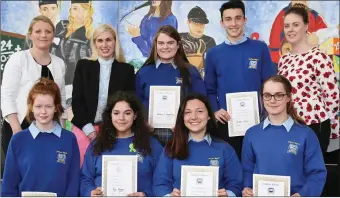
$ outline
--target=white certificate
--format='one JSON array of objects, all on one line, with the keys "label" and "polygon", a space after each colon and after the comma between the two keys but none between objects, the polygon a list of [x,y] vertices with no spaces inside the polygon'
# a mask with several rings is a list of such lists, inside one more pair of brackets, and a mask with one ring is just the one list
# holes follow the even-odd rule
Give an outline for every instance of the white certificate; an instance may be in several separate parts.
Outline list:
[{"label": "white certificate", "polygon": [[290,176],[285,176],[269,175],[257,174],[253,174],[253,190],[254,196],[266,196],[273,197],[271,196],[289,197],[290,195]]},{"label": "white certificate", "polygon": [[126,196],[131,193],[137,192],[137,155],[102,155],[102,189],[105,196]]},{"label": "white certificate", "polygon": [[149,107],[149,117],[148,117],[150,125],[154,128],[173,128],[175,125],[177,115],[180,102],[180,86],[150,86]]},{"label": "white certificate", "polygon": [[219,171],[219,167],[209,166],[188,166],[182,165],[181,168],[181,196],[217,196],[218,187]]},{"label": "white certificate", "polygon": [[230,115],[231,119],[228,123],[229,137],[244,136],[247,130],[251,127],[259,123],[260,121],[259,116],[258,101],[258,97],[257,92],[241,92],[237,93],[230,93],[226,94],[226,98],[227,108]]},{"label": "white certificate", "polygon": [[43,192],[27,191],[22,191],[21,194],[22,197],[57,197],[57,194],[55,193],[47,192]]}]

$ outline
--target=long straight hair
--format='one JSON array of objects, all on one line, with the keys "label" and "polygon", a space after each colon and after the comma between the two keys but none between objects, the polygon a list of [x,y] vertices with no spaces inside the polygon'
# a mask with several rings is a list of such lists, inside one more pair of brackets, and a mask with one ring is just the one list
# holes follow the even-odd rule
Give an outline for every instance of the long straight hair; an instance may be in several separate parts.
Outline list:
[{"label": "long straight hair", "polygon": [[[172,14],[171,8],[172,6],[172,0],[162,0],[160,3],[159,7],[160,11],[160,20],[161,18],[160,22],[161,22],[168,16]],[[154,6],[150,6],[150,8],[147,14],[146,15],[146,16],[150,17],[155,13],[156,9],[156,7]]]},{"label": "long straight hair", "polygon": [[181,42],[181,38],[177,30],[173,27],[169,25],[165,25],[165,26],[160,27],[155,36],[153,42],[150,54],[149,56],[143,65],[144,66],[150,65],[154,65],[155,64],[157,59],[159,58],[157,52],[157,42],[158,38],[161,33],[165,34],[175,40],[179,46],[174,58],[174,64],[179,68],[181,76],[183,80],[183,86],[187,87],[191,87],[191,82],[189,70],[188,68],[191,66],[185,54],[182,43]]},{"label": "long straight hair", "polygon": [[186,96],[182,101],[179,108],[175,126],[173,138],[168,142],[165,148],[166,155],[172,158],[183,160],[188,158],[190,153],[189,152],[188,137],[189,139],[189,129],[185,126],[184,121],[184,115],[186,106],[189,101],[197,99],[203,103],[207,109],[208,115],[210,118],[207,123],[206,134],[208,134],[214,139],[221,139],[218,133],[215,119],[214,114],[210,105],[207,98],[201,94],[195,93],[191,93]]},{"label": "long straight hair", "polygon": [[293,102],[291,98],[292,92],[292,86],[289,80],[283,76],[281,75],[277,75],[273,76],[264,81],[264,82],[262,85],[261,91],[261,95],[263,95],[263,91],[264,87],[265,84],[270,81],[272,82],[281,83],[283,86],[285,90],[287,96],[290,97],[290,101],[287,104],[287,114],[291,116],[294,121],[300,124],[305,124],[305,122],[301,117],[297,115],[296,110],[294,107],[294,106]]}]

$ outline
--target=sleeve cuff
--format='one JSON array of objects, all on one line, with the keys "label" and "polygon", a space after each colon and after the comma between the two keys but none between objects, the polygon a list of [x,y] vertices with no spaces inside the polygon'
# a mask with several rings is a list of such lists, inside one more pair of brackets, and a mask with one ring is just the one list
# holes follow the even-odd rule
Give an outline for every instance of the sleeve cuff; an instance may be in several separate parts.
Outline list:
[{"label": "sleeve cuff", "polygon": [[228,197],[236,197],[236,196],[232,191],[228,190],[226,190]]},{"label": "sleeve cuff", "polygon": [[164,195],[164,197],[170,197],[171,195],[172,194],[168,194]]},{"label": "sleeve cuff", "polygon": [[91,124],[93,123],[89,123],[85,125],[82,129],[83,132],[84,130],[85,135],[88,136],[91,132],[95,131],[95,129],[93,125]]}]

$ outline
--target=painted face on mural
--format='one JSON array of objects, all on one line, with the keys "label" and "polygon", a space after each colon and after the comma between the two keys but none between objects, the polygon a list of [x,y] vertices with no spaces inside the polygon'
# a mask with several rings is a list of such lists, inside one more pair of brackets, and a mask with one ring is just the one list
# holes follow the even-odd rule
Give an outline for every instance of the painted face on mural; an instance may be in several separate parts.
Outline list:
[{"label": "painted face on mural", "polygon": [[110,32],[106,31],[98,35],[95,41],[95,46],[98,52],[99,57],[103,58],[104,60],[108,60],[114,57],[115,49],[115,41],[114,37]]},{"label": "painted face on mural", "polygon": [[[286,92],[282,83],[270,81],[269,81],[265,83],[263,91],[263,100],[264,106],[269,115],[279,115],[287,112],[287,104],[290,100],[290,97],[286,95]],[[275,96],[270,96],[273,95]]]},{"label": "painted face on mural", "polygon": [[152,6],[159,6],[161,4],[161,0],[152,0]]},{"label": "painted face on mural", "polygon": [[49,49],[50,45],[51,46],[54,36],[53,27],[48,23],[41,21],[37,21],[32,27],[32,32],[29,36],[32,41],[34,47],[36,47],[40,49]]},{"label": "painted face on mural", "polygon": [[204,103],[199,100],[195,99],[193,100],[189,100],[186,105],[185,107],[184,114],[184,122],[185,126],[189,129],[190,133],[194,133],[201,134],[206,132],[207,123],[210,118],[208,114],[208,111]]},{"label": "painted face on mural", "polygon": [[175,56],[179,47],[178,42],[174,39],[167,35],[161,32],[157,39],[157,53],[159,58],[164,62],[168,62],[172,60]]},{"label": "painted face on mural", "polygon": [[40,13],[45,16],[49,18],[52,22],[55,22],[59,9],[58,11],[58,5],[56,4],[47,4],[45,5],[41,5],[40,8]]},{"label": "painted face on mural", "polygon": [[50,125],[53,121],[54,114],[56,111],[56,107],[55,107],[53,98],[51,95],[47,94],[41,95],[43,94],[39,94],[35,97],[32,110],[34,118],[35,119],[37,124],[40,125],[46,125],[44,126]]},{"label": "painted face on mural", "polygon": [[205,24],[199,23],[194,22],[190,20],[188,20],[188,24],[190,33],[193,37],[197,38],[201,38],[203,36],[205,27]]},{"label": "painted face on mural", "polygon": [[229,39],[235,40],[239,40],[243,36],[244,32],[244,27],[246,23],[246,19],[244,15],[242,10],[238,8],[234,8],[236,9],[227,9],[223,11],[223,17],[221,21],[221,23],[222,27],[226,30],[227,36],[228,34]]},{"label": "painted face on mural", "polygon": [[118,134],[119,133],[123,133],[125,134],[130,132],[131,134],[131,128],[136,116],[132,109],[128,103],[124,101],[119,101],[121,102],[117,102],[112,110],[112,123],[115,128],[116,128]]},{"label": "painted face on mural", "polygon": [[298,15],[291,13],[292,14],[288,14],[284,19],[284,32],[286,40],[290,43],[293,44],[297,43],[303,40],[306,36],[308,28],[308,24],[304,24],[302,17]]},{"label": "painted face on mural", "polygon": [[75,23],[84,25],[85,24],[85,20],[88,14],[88,11],[80,5],[82,4],[80,3],[73,3],[71,6],[71,11],[70,13],[71,15],[74,19]]}]

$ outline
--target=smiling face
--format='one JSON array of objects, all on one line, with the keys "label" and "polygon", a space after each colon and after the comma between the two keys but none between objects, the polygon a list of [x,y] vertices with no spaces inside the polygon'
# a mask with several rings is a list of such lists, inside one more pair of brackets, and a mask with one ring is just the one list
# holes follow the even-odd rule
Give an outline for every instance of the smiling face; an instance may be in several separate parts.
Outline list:
[{"label": "smiling face", "polygon": [[47,126],[52,124],[53,122],[53,118],[56,111],[56,109],[53,98],[51,95],[47,94],[37,94],[35,98],[33,104],[32,110],[33,116],[36,121],[36,124],[42,126],[42,125]]},{"label": "smiling face", "polygon": [[284,31],[285,37],[288,42],[292,44],[295,44],[300,42],[306,38],[307,31],[308,29],[308,25],[303,22],[303,18],[297,14],[291,13],[284,18]]},{"label": "smiling face", "polygon": [[227,9],[223,11],[223,16],[221,22],[222,27],[225,29],[227,34],[229,38],[236,41],[237,40],[241,39],[244,33],[244,27],[246,23],[246,19],[243,13],[242,9],[236,8],[234,9]]},{"label": "smiling face", "polygon": [[51,45],[54,37],[54,33],[53,28],[50,24],[42,21],[37,21],[37,22],[33,24],[31,33],[29,36],[32,41],[34,47],[36,47],[43,50],[49,49],[49,48]]},{"label": "smiling face", "polygon": [[208,115],[208,111],[204,103],[197,99],[192,99],[194,100],[189,100],[186,105],[184,111],[184,123],[187,128],[188,128],[190,133],[201,134],[205,134],[206,132],[207,125],[208,121],[210,118]]},{"label": "smiling face", "polygon": [[112,123],[113,125],[116,129],[117,130],[117,134],[121,133],[126,135],[127,133],[131,133],[131,128],[136,117],[136,115],[128,103],[124,101],[121,101],[116,103],[112,110]]},{"label": "smiling face", "polygon": [[114,57],[115,49],[115,42],[114,35],[113,35],[108,31],[102,32],[104,33],[99,34],[95,40],[95,46],[98,52],[99,57],[103,58],[104,60],[108,60],[113,58]]},{"label": "smiling face", "polygon": [[179,47],[178,42],[173,38],[164,33],[160,33],[157,39],[157,47],[156,45],[157,50],[157,54],[160,59],[165,62],[168,62],[174,58],[176,54]]},{"label": "smiling face", "polygon": [[288,101],[289,103],[290,101],[290,96],[287,96],[286,91],[282,83],[270,81],[269,81],[265,83],[263,90],[263,100],[264,106],[267,111],[269,115],[276,115],[287,114]]}]

